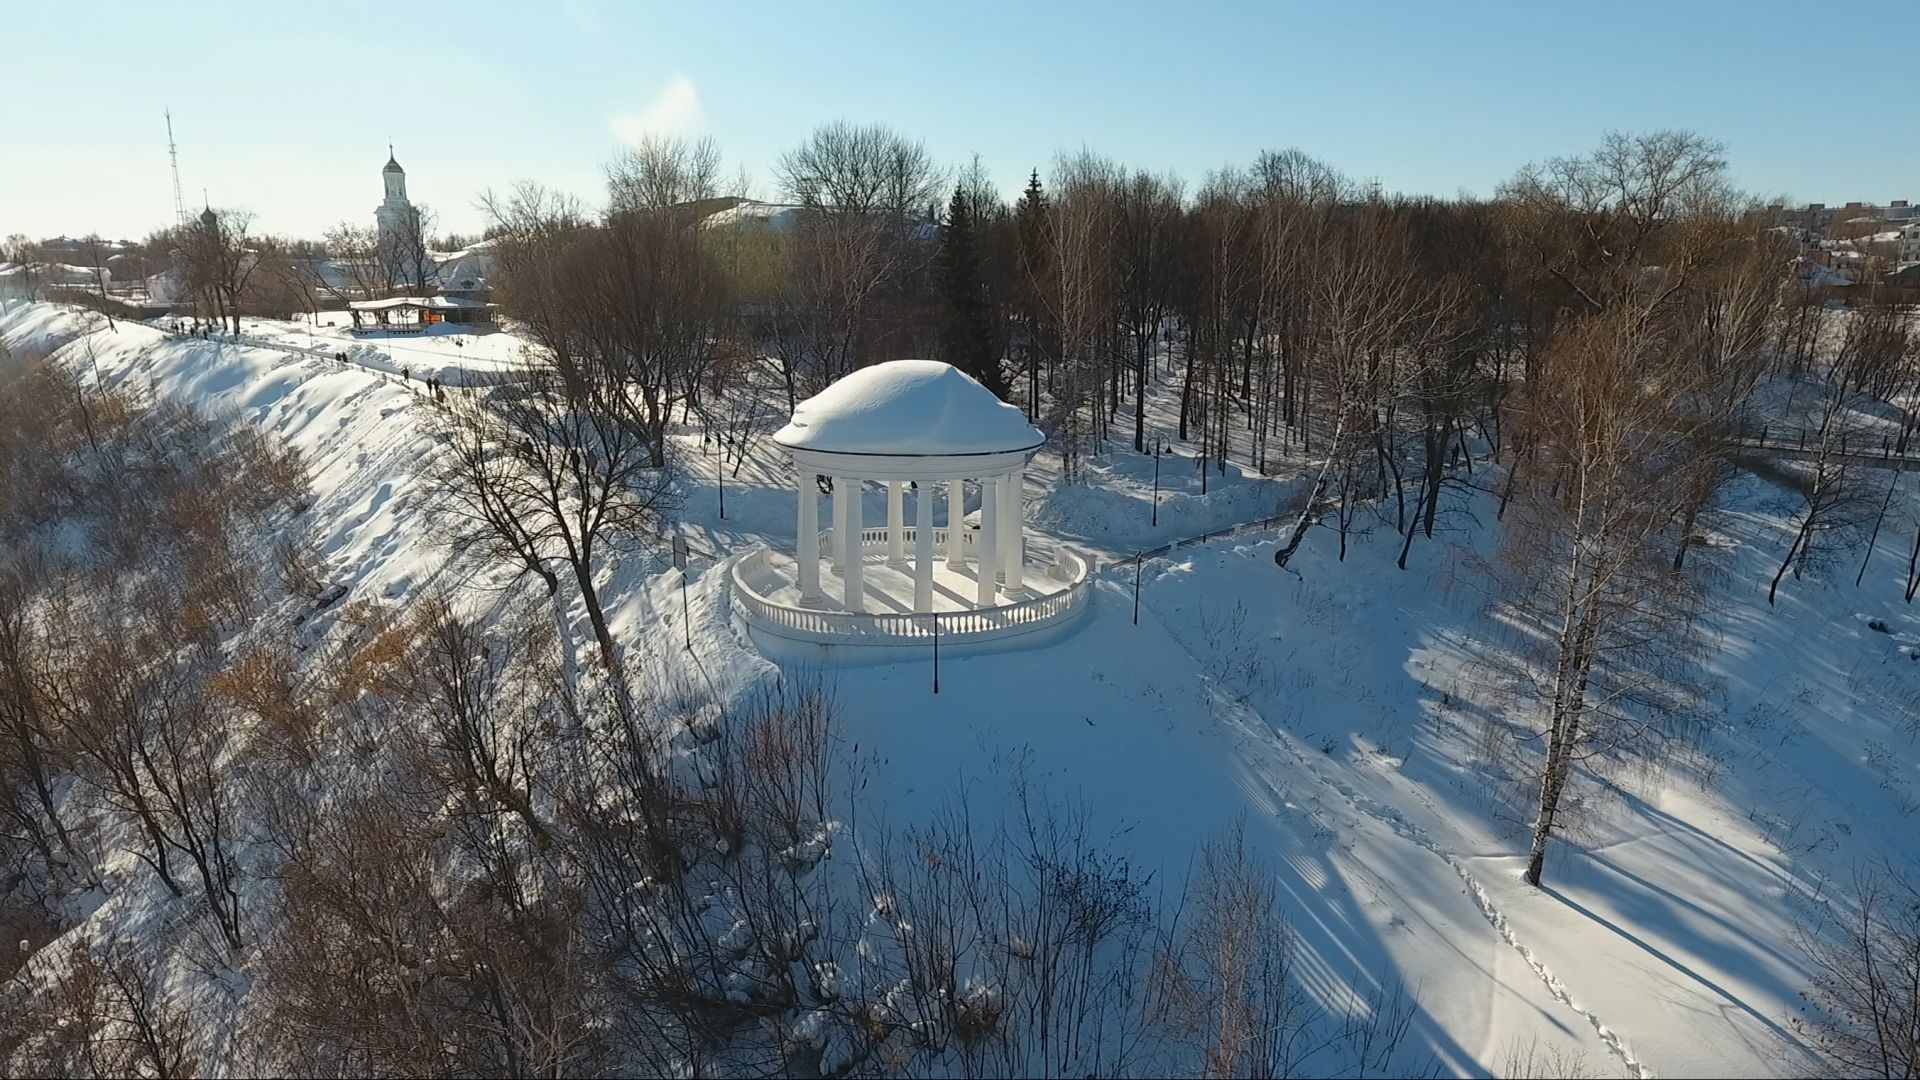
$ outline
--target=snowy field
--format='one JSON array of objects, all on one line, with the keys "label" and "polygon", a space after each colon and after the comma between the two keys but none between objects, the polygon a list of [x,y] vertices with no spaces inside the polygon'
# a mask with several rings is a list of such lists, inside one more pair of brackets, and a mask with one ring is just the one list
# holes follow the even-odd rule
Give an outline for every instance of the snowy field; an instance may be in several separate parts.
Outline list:
[{"label": "snowy field", "polygon": [[[869,816],[922,821],[963,794],[974,806],[1005,807],[1024,783],[1056,803],[1085,805],[1097,833],[1176,894],[1203,842],[1242,822],[1302,941],[1307,992],[1336,1013],[1398,985],[1421,1007],[1396,1067],[1486,1076],[1528,1046],[1579,1056],[1589,1075],[1779,1076],[1809,1063],[1789,1026],[1809,974],[1791,942],[1807,903],[1868,858],[1920,862],[1920,771],[1913,751],[1920,689],[1920,619],[1899,599],[1907,552],[1884,541],[1857,589],[1851,564],[1826,581],[1789,579],[1771,609],[1764,588],[1792,536],[1784,495],[1763,480],[1743,476],[1696,554],[1716,572],[1706,749],[1629,783],[1627,796],[1589,809],[1575,843],[1556,844],[1544,891],[1523,885],[1524,827],[1487,777],[1480,717],[1506,707],[1492,655],[1503,647],[1473,569],[1495,534],[1491,499],[1457,496],[1439,543],[1416,545],[1408,572],[1394,569],[1399,540],[1390,527],[1358,540],[1341,563],[1330,533],[1316,532],[1285,572],[1272,563],[1275,541],[1255,532],[1146,564],[1135,626],[1130,562],[1101,576],[1091,616],[1070,639],[1044,649],[943,661],[935,697],[929,662],[880,665],[827,672],[850,738],[870,763]],[[306,457],[317,496],[309,517],[333,583],[377,604],[415,598],[447,572],[449,553],[433,537],[416,464],[434,450],[419,422],[431,403],[374,372],[249,345],[181,339],[125,322],[91,337],[102,378],[260,425]],[[686,432],[683,530],[719,561],[694,560],[689,595],[694,649],[684,651],[679,574],[649,555],[610,568],[603,586],[614,631],[630,655],[687,658],[674,675],[735,693],[775,674],[730,614],[724,562],[759,541],[790,549],[794,519],[790,472],[763,437],[721,489],[719,460]],[[1159,524],[1150,524],[1154,461],[1123,450],[1089,460],[1084,484],[1060,485],[1058,459],[1043,453],[1029,476],[1029,527],[1086,546],[1108,564],[1172,539],[1268,517],[1299,491],[1300,458],[1282,458],[1269,479],[1238,463],[1201,489],[1190,446],[1161,461]],[[510,334],[357,339],[323,325],[250,323],[246,334],[289,346],[328,338],[372,346],[416,371],[477,372],[512,361]],[[99,319],[52,305],[15,305],[0,316],[0,335],[11,345],[67,339]],[[137,921],[156,895],[108,897],[93,919]],[[1157,434],[1172,431],[1167,400],[1150,417]],[[871,491],[866,520],[884,515],[884,497]]]}]

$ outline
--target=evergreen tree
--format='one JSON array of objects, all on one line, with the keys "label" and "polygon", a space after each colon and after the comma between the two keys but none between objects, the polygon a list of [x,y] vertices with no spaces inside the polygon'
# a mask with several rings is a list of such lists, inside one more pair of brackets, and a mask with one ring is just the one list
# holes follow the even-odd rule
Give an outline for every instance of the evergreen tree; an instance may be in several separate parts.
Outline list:
[{"label": "evergreen tree", "polygon": [[992,305],[982,271],[974,211],[964,186],[956,186],[941,231],[937,267],[939,290],[945,314],[943,341],[946,360],[1004,399],[1009,391],[1001,365]]},{"label": "evergreen tree", "polygon": [[1038,174],[1034,169],[1016,210],[1018,272],[1016,276],[1018,315],[1025,338],[1023,348],[1028,380],[1028,412],[1031,418],[1039,414],[1039,374],[1041,361],[1058,355],[1049,306],[1045,301],[1045,290],[1051,281],[1052,251],[1048,221],[1048,202]]}]

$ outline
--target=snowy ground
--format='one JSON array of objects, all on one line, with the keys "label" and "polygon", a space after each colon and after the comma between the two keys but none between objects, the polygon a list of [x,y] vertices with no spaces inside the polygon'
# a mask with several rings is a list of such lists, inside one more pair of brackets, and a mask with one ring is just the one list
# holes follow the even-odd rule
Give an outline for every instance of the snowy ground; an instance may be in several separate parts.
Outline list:
[{"label": "snowy ground", "polygon": [[[513,334],[496,326],[437,324],[415,333],[378,332],[353,334],[351,315],[345,310],[317,312],[313,317],[290,320],[242,318],[242,338],[328,356],[343,351],[354,364],[425,381],[431,378],[453,387],[496,379],[517,365],[524,342]],[[156,319],[156,325],[171,325],[176,319]]]},{"label": "snowy ground", "polygon": [[[830,672],[849,738],[874,762],[868,814],[901,822],[921,819],[958,794],[994,806],[1023,778],[1057,801],[1084,803],[1110,841],[1176,893],[1201,844],[1238,821],[1268,866],[1306,951],[1308,991],[1335,1010],[1381,985],[1404,984],[1422,1006],[1403,1065],[1431,1053],[1445,1073],[1486,1074],[1530,1042],[1581,1054],[1593,1074],[1778,1076],[1803,1062],[1787,1024],[1808,977],[1790,942],[1802,897],[1869,856],[1920,860],[1914,702],[1920,701],[1920,620],[1898,597],[1906,552],[1884,540],[1860,589],[1849,564],[1828,582],[1788,580],[1774,609],[1764,587],[1791,536],[1781,492],[1743,477],[1699,557],[1717,572],[1709,752],[1634,783],[1630,794],[1590,815],[1577,845],[1559,845],[1543,892],[1519,881],[1523,836],[1497,799],[1480,751],[1480,712],[1504,707],[1485,661],[1496,647],[1466,551],[1491,544],[1493,507],[1463,497],[1443,543],[1416,545],[1410,571],[1396,571],[1393,529],[1357,540],[1344,564],[1323,532],[1282,573],[1267,539],[1185,548],[1145,568],[1138,626],[1133,623],[1130,570],[1103,575],[1090,617],[1070,639],[1044,649],[942,661],[939,696],[932,695],[930,664],[917,661]],[[448,553],[433,542],[413,464],[432,448],[417,425],[427,402],[368,371],[244,345],[182,340],[126,323],[92,338],[102,377],[256,422],[304,454],[315,475],[314,525],[333,580],[359,599],[397,603],[443,575]],[[688,598],[694,649],[684,650],[679,573],[638,557],[607,571],[612,625],[632,653],[688,659],[675,674],[729,692],[772,674],[729,612],[723,561],[762,539],[786,549],[794,526],[790,473],[763,438],[720,492],[716,458],[687,436],[684,530],[720,560],[695,560]],[[1271,480],[1232,467],[1202,494],[1188,446],[1162,462],[1159,525],[1150,524],[1153,460],[1122,451],[1091,460],[1084,486],[1057,485],[1058,460],[1042,455],[1030,476],[1029,525],[1113,556],[1270,514],[1298,488],[1299,460],[1283,459]],[[10,343],[72,333],[86,315],[34,304],[0,313],[0,333]],[[1159,431],[1173,426],[1164,397],[1149,418]],[[868,492],[867,521],[885,513],[878,490]]]}]

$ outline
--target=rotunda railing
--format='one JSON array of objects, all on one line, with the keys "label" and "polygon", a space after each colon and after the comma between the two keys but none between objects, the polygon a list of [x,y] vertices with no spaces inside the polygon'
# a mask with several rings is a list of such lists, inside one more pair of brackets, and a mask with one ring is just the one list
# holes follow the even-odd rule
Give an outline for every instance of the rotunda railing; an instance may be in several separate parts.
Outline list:
[{"label": "rotunda railing", "polygon": [[[1059,546],[1052,566],[1030,568],[1067,587],[1014,603],[979,609],[926,613],[832,611],[780,603],[769,599],[761,589],[772,572],[769,548],[759,547],[737,559],[729,572],[734,604],[751,625],[782,637],[825,644],[905,644],[931,640],[937,634],[942,641],[958,644],[1015,636],[1069,620],[1089,607],[1092,581],[1090,560],[1068,547]],[[887,530],[863,530],[863,550],[887,550]],[[947,529],[936,529],[935,545],[945,548]],[[908,526],[904,539],[910,549],[917,532]],[[971,546],[971,531],[965,531],[962,545]]]}]

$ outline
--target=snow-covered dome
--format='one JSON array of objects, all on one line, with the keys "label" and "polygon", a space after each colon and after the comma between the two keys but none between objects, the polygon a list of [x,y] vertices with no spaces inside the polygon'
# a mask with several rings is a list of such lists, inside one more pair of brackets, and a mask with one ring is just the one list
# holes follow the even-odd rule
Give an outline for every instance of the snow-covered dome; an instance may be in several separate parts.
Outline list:
[{"label": "snow-covered dome", "polygon": [[1020,409],[1005,403],[971,377],[947,363],[923,360],[903,360],[881,363],[851,373],[797,406],[790,423],[774,435],[775,442],[790,448],[826,453],[908,456],[941,456],[992,454],[1030,450],[1044,443],[1044,436],[1028,422]]}]

